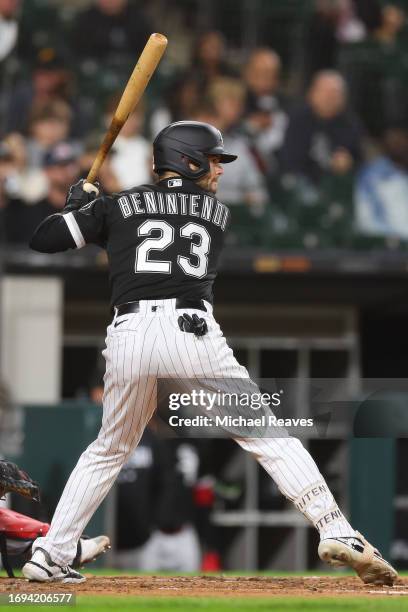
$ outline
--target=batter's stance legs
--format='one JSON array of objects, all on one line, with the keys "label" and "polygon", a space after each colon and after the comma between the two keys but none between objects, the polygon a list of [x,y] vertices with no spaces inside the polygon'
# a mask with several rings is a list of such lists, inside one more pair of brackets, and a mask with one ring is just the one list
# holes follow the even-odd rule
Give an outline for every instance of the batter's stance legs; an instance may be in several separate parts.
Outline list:
[{"label": "batter's stance legs", "polygon": [[[114,482],[121,467],[138,442],[156,407],[157,376],[199,380],[208,378],[241,379],[243,385],[254,385],[243,367],[237,363],[209,309],[207,317],[209,333],[199,339],[193,334],[181,332],[175,322],[175,300],[154,300],[154,310],[147,311],[151,301],[144,303],[144,312],[130,316],[117,330],[110,326],[105,354],[107,365],[105,380],[104,413],[101,431],[96,441],[84,452],[69,479],[57,508],[47,537],[36,540],[33,547],[41,555],[45,554],[55,564],[62,566],[69,564],[75,556],[76,544],[86,525]],[[355,532],[342,513],[312,457],[298,440],[289,436],[270,438],[235,435],[235,439],[242,448],[252,454],[274,480],[281,491],[318,530],[321,538],[318,555],[328,563],[353,567],[365,582],[392,584],[396,578],[396,572],[364,538]]]},{"label": "batter's stance legs", "polygon": [[66,485],[53,517],[50,529],[46,537],[37,539],[33,545],[33,550],[39,547],[45,550],[56,564],[63,566],[71,564],[76,552],[76,544],[89,521],[111,488],[121,468],[138,443],[147,424],[156,409],[157,367],[154,357],[155,337],[152,320],[144,319],[138,331],[126,337],[121,333],[108,333],[107,348],[104,352],[106,363],[105,386],[102,427],[97,438],[82,454]]}]

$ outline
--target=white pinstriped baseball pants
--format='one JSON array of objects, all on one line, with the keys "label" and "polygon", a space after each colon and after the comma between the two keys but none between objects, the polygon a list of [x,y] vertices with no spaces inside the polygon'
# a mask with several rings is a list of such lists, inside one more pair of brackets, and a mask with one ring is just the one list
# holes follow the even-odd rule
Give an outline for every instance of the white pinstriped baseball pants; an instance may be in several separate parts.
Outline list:
[{"label": "white pinstriped baseball pants", "polygon": [[[106,347],[103,353],[106,361],[105,386],[102,424],[98,437],[82,454],[66,485],[56,510],[47,537],[36,539],[33,548],[41,547],[49,552],[52,559],[59,565],[68,565],[75,557],[78,540],[92,516],[111,488],[121,468],[139,441],[145,427],[155,411],[156,405],[157,378],[174,378],[193,379],[220,378],[249,379],[248,371],[237,362],[212,314],[212,306],[206,302],[207,312],[183,309],[176,311],[174,299],[141,301],[139,313],[116,316],[107,331]],[[312,457],[298,440],[292,437],[260,438],[240,437],[235,441],[252,454],[274,480],[282,493],[296,505],[318,528],[322,537],[354,535],[354,531],[339,510]],[[208,326],[208,333],[201,337],[180,331],[177,320],[182,312],[196,313],[201,317],[205,316]]]}]

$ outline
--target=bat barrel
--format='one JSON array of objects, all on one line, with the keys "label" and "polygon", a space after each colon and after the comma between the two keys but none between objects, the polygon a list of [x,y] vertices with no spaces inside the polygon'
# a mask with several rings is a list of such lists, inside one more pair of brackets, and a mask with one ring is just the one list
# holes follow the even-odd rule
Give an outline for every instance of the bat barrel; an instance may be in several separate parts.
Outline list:
[{"label": "bat barrel", "polygon": [[127,119],[129,115],[134,109],[139,101],[145,90],[149,81],[166,49],[168,41],[164,35],[159,33],[153,33],[149,38],[129,79],[118,105],[109,128],[99,149],[90,171],[87,177],[86,181],[90,183],[94,182],[107,155],[116,138]]}]

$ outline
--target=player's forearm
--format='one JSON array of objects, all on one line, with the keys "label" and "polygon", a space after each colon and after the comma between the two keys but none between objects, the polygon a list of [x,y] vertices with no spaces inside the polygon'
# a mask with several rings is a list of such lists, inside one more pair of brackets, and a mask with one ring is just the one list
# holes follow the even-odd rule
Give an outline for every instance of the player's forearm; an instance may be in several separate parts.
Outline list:
[{"label": "player's forearm", "polygon": [[62,214],[55,214],[48,217],[38,226],[33,235],[29,244],[30,248],[37,251],[45,253],[51,253],[60,252],[76,248],[76,244],[69,231],[66,223]]}]

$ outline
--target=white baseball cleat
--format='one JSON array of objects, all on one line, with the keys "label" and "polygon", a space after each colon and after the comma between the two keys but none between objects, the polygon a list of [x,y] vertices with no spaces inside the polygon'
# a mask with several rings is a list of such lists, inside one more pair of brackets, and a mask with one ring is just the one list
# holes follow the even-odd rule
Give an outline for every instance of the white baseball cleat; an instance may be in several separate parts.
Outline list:
[{"label": "white baseball cleat", "polygon": [[398,577],[396,570],[382,557],[378,550],[373,547],[358,531],[354,537],[330,538],[322,540],[319,545],[318,550],[319,557],[330,565],[335,567],[348,566],[354,569],[364,583],[368,584],[385,585],[392,586]]},{"label": "white baseball cleat", "polygon": [[38,547],[34,552],[30,560],[23,566],[22,571],[24,577],[31,581],[46,582],[58,581],[64,583],[81,583],[87,579],[79,573],[68,566],[63,567],[59,566],[52,561],[48,552]]},{"label": "white baseball cleat", "polygon": [[[80,538],[80,553],[78,565],[83,566],[82,565],[93,561],[102,554],[106,552],[110,547],[110,538],[104,535],[103,535],[92,538]],[[75,563],[74,567],[78,566]]]}]

